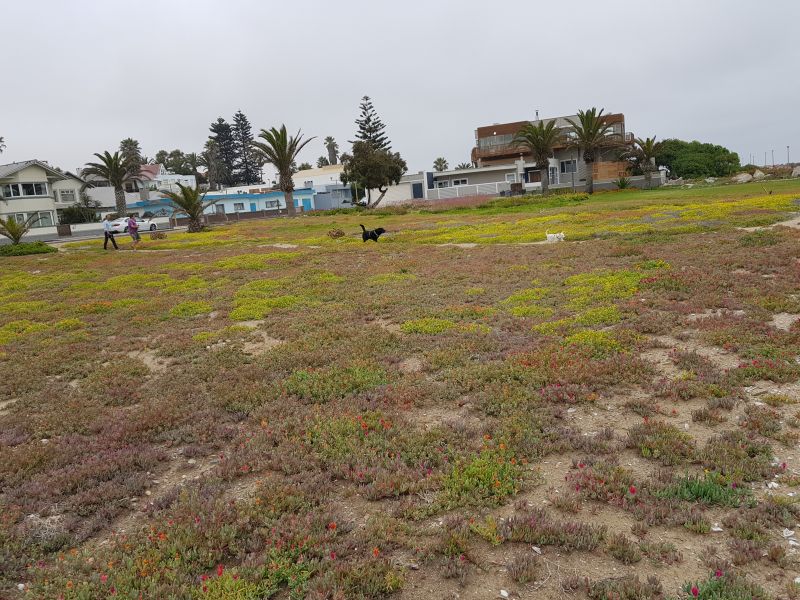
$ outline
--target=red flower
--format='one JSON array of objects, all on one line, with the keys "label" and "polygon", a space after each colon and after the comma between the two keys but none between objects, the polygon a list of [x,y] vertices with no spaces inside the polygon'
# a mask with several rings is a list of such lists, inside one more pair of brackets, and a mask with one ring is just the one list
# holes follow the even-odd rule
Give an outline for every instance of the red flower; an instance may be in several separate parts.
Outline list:
[{"label": "red flower", "polygon": [[107,581],[108,577],[109,576],[105,574],[101,574],[100,578],[101,582],[105,583]]},{"label": "red flower", "polygon": [[718,569],[717,569],[715,573],[715,575],[718,579],[719,578],[723,576],[723,574],[722,570]]},{"label": "red flower", "polygon": [[331,561],[332,560],[336,560],[336,558],[337,556],[335,551],[331,551],[330,554]]},{"label": "red flower", "polygon": [[698,597],[699,593],[699,590],[697,586],[693,586],[691,589],[692,596],[694,597]]},{"label": "red flower", "polygon": [[202,582],[204,582],[208,579],[208,575],[207,574],[203,574],[200,579],[201,579]]},{"label": "red flower", "polygon": [[636,487],[633,485],[631,485],[628,490],[631,495],[635,495],[637,490],[636,491]]},{"label": "red flower", "polygon": [[374,547],[372,550],[372,552],[373,556],[377,558],[379,556],[380,552],[379,548],[378,547]]},{"label": "red flower", "polygon": [[217,576],[220,577],[221,577],[224,571],[224,566],[221,564],[220,563],[217,567]]},{"label": "red flower", "polygon": [[328,529],[332,531],[335,531],[337,527],[336,523],[334,522],[330,522],[328,525]]}]

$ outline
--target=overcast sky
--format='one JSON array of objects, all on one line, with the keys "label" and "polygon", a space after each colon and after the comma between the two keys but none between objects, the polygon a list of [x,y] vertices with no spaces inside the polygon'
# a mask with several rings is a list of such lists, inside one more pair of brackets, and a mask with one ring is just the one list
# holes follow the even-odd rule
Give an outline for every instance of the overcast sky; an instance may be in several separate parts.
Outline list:
[{"label": "overcast sky", "polygon": [[792,146],[792,161],[800,161],[800,1],[772,0],[756,4],[743,0],[673,0],[665,2],[573,0],[569,2],[509,1],[258,0],[190,1],[27,0],[3,3],[0,39],[0,134],[8,145],[0,163],[37,158],[71,171],[91,159],[93,152],[116,148],[123,137],[135,137],[150,158],[160,149],[202,150],[211,121],[242,109],[256,130],[281,124],[317,136],[300,158],[313,163],[324,151],[321,138],[332,134],[346,151],[353,136],[360,97],[371,96],[395,149],[405,157],[411,172],[429,168],[436,156],[444,156],[452,165],[469,159],[476,126],[512,121],[562,115],[593,106],[625,114],[627,128],[638,136],[676,137],[718,143],[737,151],[744,164],[753,153],[759,165],[767,161],[786,162],[786,145]]}]

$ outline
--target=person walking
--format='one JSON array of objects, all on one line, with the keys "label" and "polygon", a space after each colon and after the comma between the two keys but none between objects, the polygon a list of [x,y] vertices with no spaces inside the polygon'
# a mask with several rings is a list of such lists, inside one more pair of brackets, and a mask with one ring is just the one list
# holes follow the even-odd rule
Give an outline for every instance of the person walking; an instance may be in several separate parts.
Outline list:
[{"label": "person walking", "polygon": [[128,217],[127,222],[128,232],[133,241],[133,247],[135,251],[141,238],[139,232],[138,233],[139,226],[135,219],[132,215]]},{"label": "person walking", "polygon": [[114,233],[112,226],[112,222],[111,215],[109,214],[105,216],[103,223],[104,233],[104,250],[106,250],[110,239],[115,250],[119,249],[117,244],[115,240]]}]

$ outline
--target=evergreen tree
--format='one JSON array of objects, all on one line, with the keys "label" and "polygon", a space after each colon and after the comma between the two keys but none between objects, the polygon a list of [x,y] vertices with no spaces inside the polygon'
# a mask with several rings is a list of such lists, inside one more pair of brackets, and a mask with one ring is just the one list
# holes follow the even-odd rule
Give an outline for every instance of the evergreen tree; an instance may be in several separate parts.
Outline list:
[{"label": "evergreen tree", "polygon": [[361,114],[359,118],[355,121],[358,127],[356,135],[357,141],[361,141],[369,143],[376,150],[391,150],[391,144],[384,131],[385,126],[378,116],[369,97],[364,96],[360,105]]},{"label": "evergreen tree", "polygon": [[259,180],[257,167],[252,150],[253,137],[249,121],[240,109],[234,116],[232,130],[235,151],[234,176],[238,183],[245,184],[255,183]]},{"label": "evergreen tree", "polygon": [[120,143],[119,150],[123,160],[130,168],[134,172],[138,172],[139,169],[144,162],[141,152],[141,148],[139,142],[132,138],[125,138]]},{"label": "evergreen tree", "polygon": [[298,171],[308,170],[312,168],[311,164],[307,162],[302,162],[297,168]]},{"label": "evergreen tree", "polygon": [[216,147],[218,159],[221,164],[219,183],[229,186],[234,185],[236,179],[235,175],[236,159],[236,146],[231,125],[224,118],[220,117],[209,127],[212,134],[209,139],[213,140]]},{"label": "evergreen tree", "polygon": [[324,156],[320,156],[317,160],[316,166],[319,168],[330,165],[329,158]]}]

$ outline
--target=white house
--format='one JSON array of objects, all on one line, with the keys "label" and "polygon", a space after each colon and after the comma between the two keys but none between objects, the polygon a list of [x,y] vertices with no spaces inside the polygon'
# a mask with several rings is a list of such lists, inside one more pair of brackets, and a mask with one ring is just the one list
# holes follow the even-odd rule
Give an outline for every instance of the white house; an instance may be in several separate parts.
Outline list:
[{"label": "white house", "polygon": [[59,190],[74,192],[81,187],[76,184],[62,183],[69,178],[42,161],[36,160],[29,160],[0,166],[0,217],[7,218],[12,215],[16,221],[23,221],[35,214],[38,218],[33,227],[51,227],[57,222],[54,188],[58,183]]}]

